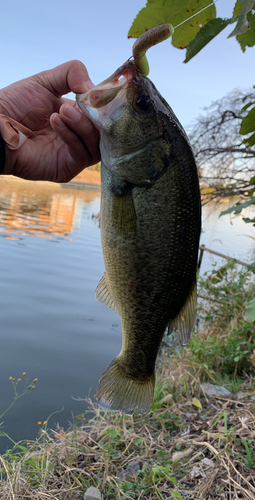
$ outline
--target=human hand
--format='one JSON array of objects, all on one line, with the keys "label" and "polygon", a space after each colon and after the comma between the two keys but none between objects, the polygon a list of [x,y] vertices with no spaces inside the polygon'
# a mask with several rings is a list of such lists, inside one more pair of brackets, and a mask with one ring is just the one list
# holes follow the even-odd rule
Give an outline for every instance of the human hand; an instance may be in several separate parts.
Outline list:
[{"label": "human hand", "polygon": [[20,81],[0,90],[0,112],[15,120],[36,132],[35,136],[27,138],[23,145],[18,150],[11,150],[6,146],[6,159],[3,174],[10,174],[30,180],[43,180],[59,182],[67,182],[85,168],[96,163],[100,160],[99,143],[99,134],[89,119],[79,111],[77,104],[74,101],[61,97],[71,91],[75,93],[83,93],[93,86],[85,67],[80,61],[70,61],[50,70],[42,72],[26,79]]}]

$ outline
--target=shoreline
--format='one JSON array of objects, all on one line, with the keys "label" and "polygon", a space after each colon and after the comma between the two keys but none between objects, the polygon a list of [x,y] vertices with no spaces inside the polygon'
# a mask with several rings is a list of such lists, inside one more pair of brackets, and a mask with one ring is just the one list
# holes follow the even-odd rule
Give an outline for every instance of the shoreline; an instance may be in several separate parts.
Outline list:
[{"label": "shoreline", "polygon": [[96,190],[101,190],[101,185],[93,184],[82,182],[77,182],[71,181],[68,183],[62,183],[60,184],[62,188],[66,189],[70,189],[89,190],[93,190],[98,191]]},{"label": "shoreline", "polygon": [[68,189],[91,190],[101,190],[101,174],[97,171],[91,169],[94,167],[89,167],[85,169],[70,181],[66,183],[60,183],[48,181],[42,181],[26,180],[15,176],[9,175],[0,175],[0,181],[6,183],[19,183],[20,185],[25,184],[24,185],[38,184],[38,186],[42,185],[46,185],[51,189],[61,188]]}]

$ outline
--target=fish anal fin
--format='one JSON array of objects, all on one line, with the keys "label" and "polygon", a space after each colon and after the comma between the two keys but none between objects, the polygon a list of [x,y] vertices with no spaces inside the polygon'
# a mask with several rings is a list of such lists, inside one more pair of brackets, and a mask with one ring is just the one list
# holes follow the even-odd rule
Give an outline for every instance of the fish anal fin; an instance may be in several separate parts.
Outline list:
[{"label": "fish anal fin", "polygon": [[100,280],[98,284],[95,292],[95,296],[96,300],[100,302],[102,304],[108,307],[118,314],[119,314],[118,309],[113,299],[110,291],[108,282],[107,275],[105,272],[103,276]]},{"label": "fish anal fin", "polygon": [[178,332],[179,340],[181,345],[186,345],[189,343],[192,331],[194,328],[196,317],[197,295],[197,287],[195,282],[188,296],[184,305],[177,316],[169,322],[168,327],[168,335],[172,333],[174,330]]},{"label": "fish anal fin", "polygon": [[130,378],[126,376],[121,365],[120,356],[116,357],[108,368],[103,374],[99,382],[99,384],[95,392],[95,397],[102,408],[112,411],[119,411],[132,416],[135,412],[138,414],[144,414],[149,410],[153,400],[154,387],[155,381],[155,375],[153,374],[145,381],[141,381]]}]

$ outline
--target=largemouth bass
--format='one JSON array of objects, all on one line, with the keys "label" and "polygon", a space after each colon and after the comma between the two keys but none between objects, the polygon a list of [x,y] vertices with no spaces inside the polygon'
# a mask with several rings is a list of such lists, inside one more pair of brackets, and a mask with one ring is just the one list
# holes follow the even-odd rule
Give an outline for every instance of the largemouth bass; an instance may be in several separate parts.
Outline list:
[{"label": "largemouth bass", "polygon": [[166,328],[179,330],[182,345],[188,342],[196,317],[196,281],[197,259],[200,231],[200,192],[196,165],[186,134],[170,107],[157,90],[152,82],[140,72],[133,60],[129,60],[109,78],[85,94],[77,95],[77,101],[82,110],[88,115],[100,132],[102,197],[101,204],[101,238],[106,271],[96,290],[96,299],[116,311],[121,317],[123,343],[121,351],[101,377],[95,396],[101,406],[111,410],[119,410],[127,414],[142,414],[149,410],[153,397],[155,377],[155,363],[161,342]]}]

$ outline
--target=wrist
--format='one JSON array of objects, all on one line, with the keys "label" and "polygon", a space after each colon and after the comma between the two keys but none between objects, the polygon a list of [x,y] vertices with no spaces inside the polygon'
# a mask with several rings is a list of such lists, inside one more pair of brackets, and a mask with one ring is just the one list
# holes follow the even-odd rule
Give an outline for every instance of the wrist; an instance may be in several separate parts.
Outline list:
[{"label": "wrist", "polygon": [[[2,136],[0,132],[0,175],[2,175],[6,165],[6,148],[4,138],[3,140]],[[2,97],[4,96],[4,93],[2,89],[0,91],[0,114],[6,114],[5,107],[4,109]]]},{"label": "wrist", "polygon": [[0,133],[0,176],[3,172],[5,167],[6,156],[5,149],[5,143]]}]

